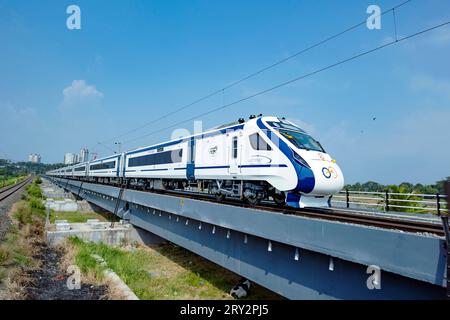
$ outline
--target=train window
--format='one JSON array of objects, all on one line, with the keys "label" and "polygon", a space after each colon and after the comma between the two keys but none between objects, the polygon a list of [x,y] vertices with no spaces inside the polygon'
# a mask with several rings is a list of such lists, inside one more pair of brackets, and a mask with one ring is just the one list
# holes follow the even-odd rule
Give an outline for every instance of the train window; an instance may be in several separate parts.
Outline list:
[{"label": "train window", "polygon": [[306,134],[303,134],[299,132],[288,131],[284,130],[280,130],[279,132],[293,144],[298,148],[303,149],[310,151],[314,151],[325,152],[320,143],[310,136]]},{"label": "train window", "polygon": [[111,161],[107,162],[90,165],[90,170],[98,170],[111,169],[115,168],[116,162],[117,161]]},{"label": "train window", "polygon": [[177,163],[181,162],[182,160],[183,149],[174,150],[156,153],[148,155],[131,158],[129,158],[128,162],[128,166],[131,167],[166,164]]},{"label": "train window", "polygon": [[262,138],[258,133],[255,133],[249,136],[250,143],[253,149],[255,150],[259,150],[268,151],[272,150],[272,149]]},{"label": "train window", "polygon": [[82,171],[85,171],[86,167],[87,166],[81,166],[83,167],[78,167],[73,170],[78,172]]},{"label": "train window", "polygon": [[269,126],[270,126],[276,129],[285,129],[289,130],[298,131],[303,133],[307,133],[305,131],[297,126],[284,122],[268,122]]},{"label": "train window", "polygon": [[233,137],[233,148],[232,146],[233,152],[233,157],[235,160],[238,156],[238,139],[237,137]]}]

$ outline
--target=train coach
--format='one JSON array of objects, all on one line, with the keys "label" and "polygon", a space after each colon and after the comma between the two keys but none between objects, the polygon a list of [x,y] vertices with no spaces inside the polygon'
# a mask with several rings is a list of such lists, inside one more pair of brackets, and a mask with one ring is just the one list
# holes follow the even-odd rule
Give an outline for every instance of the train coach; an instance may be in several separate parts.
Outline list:
[{"label": "train coach", "polygon": [[265,199],[270,199],[281,205],[287,203],[295,207],[318,206],[329,206],[329,196],[340,191],[344,183],[344,177],[336,161],[327,154],[320,143],[302,129],[293,123],[282,118],[262,116],[252,116],[247,121],[240,119],[235,123],[190,136],[185,137],[76,165],[69,168],[70,172],[51,171],[47,175],[57,175],[70,178],[119,185],[125,185],[142,189],[187,190],[212,194],[220,201],[227,197],[235,197],[254,205]]}]

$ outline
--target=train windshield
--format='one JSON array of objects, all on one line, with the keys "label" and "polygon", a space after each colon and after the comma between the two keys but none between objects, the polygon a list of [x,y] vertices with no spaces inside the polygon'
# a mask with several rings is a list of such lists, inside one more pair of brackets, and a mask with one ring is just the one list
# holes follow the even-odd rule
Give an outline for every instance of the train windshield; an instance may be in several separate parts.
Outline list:
[{"label": "train windshield", "polygon": [[325,153],[324,149],[323,148],[320,143],[307,134],[302,132],[294,131],[289,130],[279,129],[280,134],[284,136],[286,138],[297,147],[301,149],[304,149],[310,151],[317,151]]},{"label": "train windshield", "polygon": [[278,130],[280,129],[284,129],[298,131],[303,133],[307,133],[306,132],[297,126],[293,125],[289,123],[283,122],[268,122],[269,125],[274,128]]}]

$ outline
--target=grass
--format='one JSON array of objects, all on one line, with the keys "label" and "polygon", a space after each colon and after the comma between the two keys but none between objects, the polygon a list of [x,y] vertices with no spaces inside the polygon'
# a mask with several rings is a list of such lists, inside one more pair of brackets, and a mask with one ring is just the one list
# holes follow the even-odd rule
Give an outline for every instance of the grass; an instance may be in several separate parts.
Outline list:
[{"label": "grass", "polygon": [[10,254],[10,252],[7,247],[3,246],[0,246],[0,266],[2,266],[8,261]]},{"label": "grass", "polygon": [[79,212],[59,212],[52,211],[50,214],[50,223],[54,223],[56,219],[57,220],[66,220],[70,223],[82,223],[87,222],[88,219],[97,219],[102,222],[109,221],[109,219],[103,214],[98,213],[94,212],[81,213]]},{"label": "grass", "polygon": [[37,183],[33,182],[29,188],[27,188],[27,193],[21,201],[15,204],[11,212],[11,216],[13,224],[10,227],[0,248],[0,280],[6,278],[9,282],[14,281],[12,274],[21,274],[16,271],[25,268],[35,267],[33,256],[36,250],[37,243],[42,240],[43,217],[45,216],[45,211],[43,205],[43,194],[36,191]]},{"label": "grass", "polygon": [[44,199],[44,196],[40,187],[38,183],[37,184],[36,181],[26,187],[27,192],[30,197],[32,197],[40,199]]},{"label": "grass", "polygon": [[15,184],[25,179],[26,177],[27,176],[9,177],[1,176],[0,179],[0,188],[7,187],[7,186]]},{"label": "grass", "polygon": [[[76,238],[70,238],[70,243],[76,247],[75,261],[84,273],[93,272],[101,279],[103,270],[91,255],[96,254],[102,257],[110,268],[115,271],[140,299],[233,299],[227,292],[241,280],[239,276],[180,247],[169,244],[155,246],[151,248],[132,248],[132,250],[126,250],[101,244],[88,243]],[[279,299],[279,296],[259,286],[255,285],[252,289],[251,299]]]},{"label": "grass", "polygon": [[[76,263],[87,278],[91,277],[99,283],[103,281],[103,268],[91,255],[96,254],[102,257],[110,268],[115,271],[135,293],[141,299],[233,299],[227,292],[241,280],[239,276],[180,247],[169,244],[139,248],[130,247],[122,249],[101,244],[88,243],[76,238],[70,238],[67,246],[74,255],[66,262],[71,264]],[[8,287],[15,288],[11,296],[23,298],[24,279],[23,270],[38,267],[33,257],[38,252],[43,230],[45,211],[42,206],[44,197],[36,180],[27,190],[27,194],[24,199],[15,205],[15,209],[12,215],[14,223],[6,236],[5,241],[0,247],[0,280],[4,279]],[[51,212],[51,220],[62,219],[72,222],[81,222],[92,218],[104,221],[107,215],[102,213]],[[255,284],[252,288],[251,299],[280,299],[279,296]]]}]

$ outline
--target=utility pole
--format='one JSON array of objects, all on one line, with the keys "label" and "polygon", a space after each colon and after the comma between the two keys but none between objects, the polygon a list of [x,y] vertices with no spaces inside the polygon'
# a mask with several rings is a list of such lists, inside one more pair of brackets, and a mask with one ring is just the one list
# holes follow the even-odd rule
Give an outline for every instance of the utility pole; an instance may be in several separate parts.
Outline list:
[{"label": "utility pole", "polygon": [[118,145],[118,152],[120,155],[121,151],[122,147],[121,149],[122,143],[120,142],[116,142],[113,144]]}]

